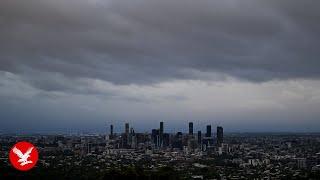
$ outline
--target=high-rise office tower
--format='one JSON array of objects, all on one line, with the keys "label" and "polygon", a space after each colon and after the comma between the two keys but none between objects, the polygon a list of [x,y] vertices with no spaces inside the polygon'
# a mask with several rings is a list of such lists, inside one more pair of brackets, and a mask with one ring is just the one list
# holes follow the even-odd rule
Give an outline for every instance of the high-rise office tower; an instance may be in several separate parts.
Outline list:
[{"label": "high-rise office tower", "polygon": [[113,134],[113,125],[110,125],[110,132],[109,139],[113,139],[114,135]]},{"label": "high-rise office tower", "polygon": [[198,131],[198,137],[197,141],[198,139],[198,144],[201,145],[202,143],[201,144],[202,140],[202,136],[201,131]]},{"label": "high-rise office tower", "polygon": [[189,135],[193,135],[193,122],[189,122]]},{"label": "high-rise office tower", "polygon": [[152,129],[151,136],[152,141],[155,145],[156,143],[155,142],[157,141],[155,141],[157,134],[156,135],[157,131],[156,129]]},{"label": "high-rise office tower", "polygon": [[160,133],[163,134],[164,132],[164,123],[162,122],[160,122]]},{"label": "high-rise office tower", "polygon": [[135,137],[135,132],[133,128],[130,128],[130,131],[128,144],[131,148],[135,148],[136,143],[135,140],[136,140]]},{"label": "high-rise office tower", "polygon": [[125,123],[125,134],[129,134],[129,123]]},{"label": "high-rise office tower", "polygon": [[172,147],[174,148],[178,148],[182,150],[183,148],[183,136],[182,132],[177,132],[177,133],[174,138],[172,143]]},{"label": "high-rise office tower", "polygon": [[206,133],[206,137],[211,137],[211,125],[207,125],[207,126],[206,130],[207,129]]},{"label": "high-rise office tower", "polygon": [[223,141],[223,128],[220,126],[218,126],[217,129],[217,145],[220,147],[222,145]]},{"label": "high-rise office tower", "polygon": [[160,122],[160,126],[159,139],[159,146],[162,147],[163,145],[163,139],[164,127],[164,123],[162,122]]},{"label": "high-rise office tower", "polygon": [[129,136],[129,123],[125,123],[125,133],[122,137],[122,147],[124,148],[128,148],[130,139]]},{"label": "high-rise office tower", "polygon": [[110,135],[113,136],[113,125],[110,125]]},{"label": "high-rise office tower", "polygon": [[154,144],[156,148],[158,148],[160,144],[160,130],[158,129],[152,129],[152,135],[151,135],[153,143]]},{"label": "high-rise office tower", "polygon": [[170,144],[170,135],[168,133],[164,133],[163,136],[163,147],[168,147]]}]

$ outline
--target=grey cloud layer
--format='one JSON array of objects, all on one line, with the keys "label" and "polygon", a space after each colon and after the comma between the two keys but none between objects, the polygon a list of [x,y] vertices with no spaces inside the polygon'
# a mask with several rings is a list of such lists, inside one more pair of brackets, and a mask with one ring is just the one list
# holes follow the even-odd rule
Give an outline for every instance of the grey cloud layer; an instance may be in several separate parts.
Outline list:
[{"label": "grey cloud layer", "polygon": [[189,0],[130,0],[120,1],[116,0],[100,1],[74,0],[33,0],[23,1],[1,0],[0,5],[0,70],[24,75],[29,82],[39,88],[50,90],[62,90],[69,87],[59,81],[54,81],[56,76],[63,76],[68,79],[85,78],[100,79],[118,84],[152,83],[175,79],[197,79],[202,78],[201,73],[225,74],[247,80],[260,82],[275,79],[308,78],[318,79],[320,75],[320,62],[318,58],[320,54],[320,25],[317,18],[320,14],[317,8],[320,2],[308,0],[304,1],[294,0],[277,1],[273,0],[234,0],[216,1],[203,0],[199,1]]},{"label": "grey cloud layer", "polygon": [[96,131],[105,132],[105,123],[113,123],[118,127],[123,127],[124,121],[129,122],[136,128],[140,127],[139,131],[144,131],[158,126],[159,121],[165,121],[168,128],[181,128],[184,132],[188,121],[194,121],[201,129],[207,124],[215,125],[221,123],[230,131],[264,131],[268,130],[275,131],[319,131],[320,81],[314,80],[271,81],[262,83],[254,83],[235,80],[217,81],[209,83],[204,81],[184,81],[167,82],[154,85],[117,85],[99,80],[87,80],[83,79],[73,83],[77,87],[64,92],[42,90],[31,86],[24,81],[24,77],[6,72],[0,72],[0,132],[30,132],[62,129],[66,131],[83,129],[88,131],[89,127]]}]

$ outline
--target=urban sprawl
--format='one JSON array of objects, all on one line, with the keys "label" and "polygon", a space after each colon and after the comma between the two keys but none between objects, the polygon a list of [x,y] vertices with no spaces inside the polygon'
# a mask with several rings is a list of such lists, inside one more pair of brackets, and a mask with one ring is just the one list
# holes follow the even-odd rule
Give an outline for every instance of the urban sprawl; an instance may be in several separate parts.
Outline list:
[{"label": "urban sprawl", "polygon": [[[213,134],[211,125],[206,125],[206,132],[194,132],[193,121],[186,126],[187,132],[166,133],[163,121],[157,129],[152,129],[150,133],[138,133],[126,123],[123,133],[114,133],[114,126],[110,125],[109,134],[88,134],[54,135],[35,134],[31,135],[20,135],[4,134],[0,135],[1,151],[1,169],[3,178],[17,178],[42,177],[48,179],[115,179],[120,178],[143,179],[260,179],[320,179],[320,134],[314,133],[237,133],[230,133],[224,134],[223,127],[218,126]],[[31,142],[36,146],[39,152],[39,160],[35,168],[28,172],[18,172],[12,168],[8,159],[8,152],[15,143],[22,140]]]}]

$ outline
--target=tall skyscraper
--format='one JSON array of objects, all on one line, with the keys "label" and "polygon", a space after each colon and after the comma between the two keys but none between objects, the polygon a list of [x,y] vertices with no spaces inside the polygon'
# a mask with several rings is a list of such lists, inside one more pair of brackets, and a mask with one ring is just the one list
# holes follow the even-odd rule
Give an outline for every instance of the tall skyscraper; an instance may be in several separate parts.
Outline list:
[{"label": "tall skyscraper", "polygon": [[113,125],[110,125],[110,134],[112,138],[113,135]]},{"label": "tall skyscraper", "polygon": [[163,134],[164,132],[164,123],[162,122],[160,122],[160,133]]},{"label": "tall skyscraper", "polygon": [[159,148],[161,146],[160,137],[160,129],[152,129],[152,140],[156,148]]},{"label": "tall skyscraper", "polygon": [[198,145],[200,145],[201,147],[202,142],[201,144],[202,140],[202,136],[201,131],[198,131],[198,136],[197,141],[198,139]]},{"label": "tall skyscraper", "polygon": [[223,128],[220,126],[218,126],[217,129],[217,145],[220,147],[222,145],[223,141]]},{"label": "tall skyscraper", "polygon": [[162,122],[160,122],[160,126],[159,139],[160,143],[159,141],[159,146],[162,147],[163,145],[163,139],[164,127],[164,123]]},{"label": "tall skyscraper", "polygon": [[193,122],[189,122],[189,135],[193,135]]},{"label": "tall skyscraper", "polygon": [[164,133],[163,136],[163,147],[168,147],[170,144],[170,134],[166,133]]},{"label": "tall skyscraper", "polygon": [[125,123],[125,134],[129,134],[129,123]]},{"label": "tall skyscraper", "polygon": [[172,144],[173,149],[174,148],[178,148],[182,150],[183,148],[183,136],[182,132],[177,132],[177,133],[174,137]]},{"label": "tall skyscraper", "polygon": [[156,144],[157,130],[158,129],[152,129],[151,138],[154,144]]},{"label": "tall skyscraper", "polygon": [[129,123],[125,123],[125,133],[122,137],[122,147],[124,148],[128,148],[130,139],[129,136]]},{"label": "tall skyscraper", "polygon": [[110,125],[110,130],[109,139],[113,139],[114,135],[113,134],[113,125]]},{"label": "tall skyscraper", "polygon": [[206,137],[211,137],[211,125],[207,125],[206,131],[207,129],[206,133]]}]

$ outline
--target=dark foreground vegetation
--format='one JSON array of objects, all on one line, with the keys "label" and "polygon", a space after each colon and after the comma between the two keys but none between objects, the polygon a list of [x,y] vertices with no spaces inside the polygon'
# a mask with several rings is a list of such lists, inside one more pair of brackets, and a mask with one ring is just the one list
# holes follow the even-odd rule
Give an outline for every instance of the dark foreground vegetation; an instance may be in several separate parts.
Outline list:
[{"label": "dark foreground vegetation", "polygon": [[43,179],[47,180],[68,179],[91,180],[89,179],[112,180],[122,179],[139,180],[156,180],[161,179],[176,180],[181,179],[179,173],[175,171],[172,167],[163,167],[156,171],[146,171],[138,167],[128,167],[117,170],[113,169],[103,171],[99,170],[100,171],[92,169],[84,171],[77,167],[67,170],[62,167],[58,169],[52,169],[40,167],[37,167],[27,172],[23,172],[16,170],[9,166],[4,166],[2,163],[0,167],[1,171],[0,179],[23,179],[27,180],[32,179]]}]

